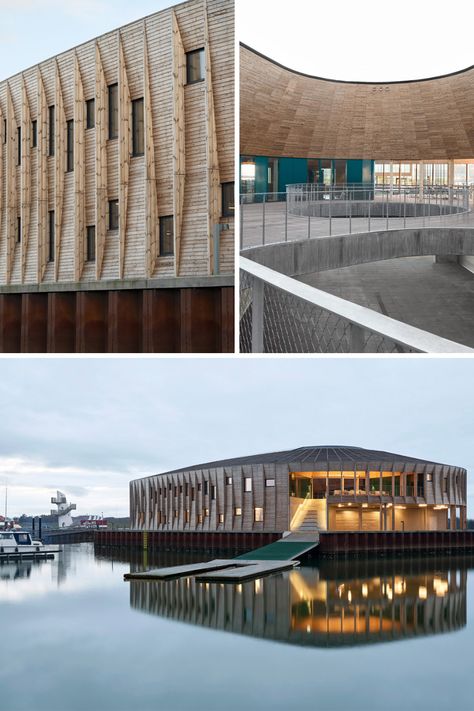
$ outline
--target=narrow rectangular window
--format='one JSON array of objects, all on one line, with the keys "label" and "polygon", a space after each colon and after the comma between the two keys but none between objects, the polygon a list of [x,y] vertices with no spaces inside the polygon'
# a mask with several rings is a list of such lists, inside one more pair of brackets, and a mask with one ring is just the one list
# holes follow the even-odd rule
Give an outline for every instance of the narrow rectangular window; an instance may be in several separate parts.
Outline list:
[{"label": "narrow rectangular window", "polygon": [[48,214],[49,216],[49,250],[48,261],[53,262],[55,258],[55,212],[50,210]]},{"label": "narrow rectangular window", "polygon": [[226,479],[226,485],[231,485],[232,483],[232,476],[227,476]]},{"label": "narrow rectangular window", "polygon": [[4,127],[3,142],[6,143],[7,141],[7,121],[8,120],[4,119]]},{"label": "narrow rectangular window", "polygon": [[222,217],[234,217],[235,211],[235,195],[234,182],[222,183]]},{"label": "narrow rectangular window", "polygon": [[132,151],[134,156],[140,156],[144,154],[144,102],[143,97],[132,101]]},{"label": "narrow rectangular window", "polygon": [[48,152],[49,156],[55,156],[55,105],[49,107],[48,111],[49,117],[49,147]]},{"label": "narrow rectangular window", "polygon": [[254,512],[254,518],[255,522],[263,522],[263,508],[261,507],[255,507]]},{"label": "narrow rectangular window", "polygon": [[203,522],[203,518],[202,514],[198,514],[197,519],[198,524],[202,524]]},{"label": "narrow rectangular window", "polygon": [[109,203],[109,230],[117,230],[119,227],[119,210],[118,208],[119,204],[119,200],[110,200]]},{"label": "narrow rectangular window", "polygon": [[87,248],[86,257],[88,262],[94,262],[95,260],[96,247],[95,244],[95,225],[87,226],[86,231],[86,250]]},{"label": "narrow rectangular window", "polygon": [[244,491],[247,492],[251,492],[252,490],[252,480],[250,477],[246,477],[245,479],[244,477]]},{"label": "narrow rectangular window", "polygon": [[21,127],[17,127],[17,165],[21,165]]},{"label": "narrow rectangular window", "polygon": [[224,514],[219,514],[219,523],[222,524],[224,523]]},{"label": "narrow rectangular window", "polygon": [[216,498],[216,487],[217,486],[213,485],[211,487],[211,500],[215,500]]},{"label": "narrow rectangular window", "polygon": [[206,508],[204,510],[204,515],[205,517],[209,517],[209,510],[210,509]]},{"label": "narrow rectangular window", "polygon": [[95,127],[95,98],[86,101],[86,128],[91,129]]},{"label": "narrow rectangular window", "polygon": [[37,121],[35,120],[33,121],[32,122],[31,128],[32,136],[32,147],[35,148],[37,147]]},{"label": "narrow rectangular window", "polygon": [[265,486],[268,487],[275,487],[275,479],[266,479],[265,482]]},{"label": "narrow rectangular window", "polygon": [[204,80],[205,76],[205,62],[204,49],[202,48],[187,53],[186,56],[187,78],[187,84],[192,84]]},{"label": "narrow rectangular window", "polygon": [[242,515],[242,511],[241,507],[235,507],[234,511],[234,515],[236,516],[240,516]]},{"label": "narrow rectangular window", "polygon": [[109,86],[108,89],[108,113],[109,135],[109,139],[114,139],[118,137],[118,84],[116,83]]},{"label": "narrow rectangular window", "polygon": [[164,216],[159,218],[160,226],[160,242],[159,246],[160,256],[172,256],[174,253],[174,221],[173,216]]},{"label": "narrow rectangular window", "polygon": [[66,164],[66,168],[67,172],[72,172],[74,169],[74,120],[68,120],[66,125],[67,131],[67,141]]},{"label": "narrow rectangular window", "polygon": [[21,218],[19,215],[17,218],[17,242],[20,243],[21,241]]},{"label": "narrow rectangular window", "polygon": [[208,495],[208,481],[204,481],[204,495]]}]

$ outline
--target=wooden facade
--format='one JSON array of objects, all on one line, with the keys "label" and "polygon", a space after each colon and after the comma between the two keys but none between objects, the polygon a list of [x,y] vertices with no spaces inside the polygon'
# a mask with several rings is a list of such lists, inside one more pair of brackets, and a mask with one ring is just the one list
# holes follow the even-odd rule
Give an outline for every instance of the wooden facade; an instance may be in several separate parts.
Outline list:
[{"label": "wooden facade", "polygon": [[474,155],[474,68],[433,79],[380,83],[335,81],[298,73],[282,66],[246,46],[240,46],[240,154],[301,158],[322,157],[350,159],[417,161],[472,159]]},{"label": "wooden facade", "polygon": [[[356,461],[345,451],[345,459],[316,459],[310,454],[304,454],[305,459],[298,459],[308,448],[288,452],[218,462],[132,481],[130,485],[130,507],[131,527],[139,530],[184,531],[281,532],[298,529],[306,516],[306,508],[313,503],[324,511],[312,528],[319,530],[378,530],[385,531],[465,529],[467,521],[466,508],[466,469],[383,454],[376,460],[366,450],[356,450]],[[311,481],[306,498],[293,486],[298,477]],[[323,485],[317,492],[313,487],[312,480],[322,474]],[[390,476],[390,487],[382,484]],[[335,486],[329,487],[329,480],[336,481]],[[349,514],[350,524],[343,521]],[[375,480],[378,488],[369,484]]]},{"label": "wooden facade", "polygon": [[[0,294],[37,289],[56,293],[115,288],[134,290],[136,280],[146,280],[146,288],[158,289],[172,278],[177,289],[192,288],[194,279],[206,280],[205,289],[233,287],[233,216],[222,216],[221,185],[234,181],[234,0],[189,0],[96,38],[0,83]],[[143,151],[133,153],[133,101],[143,101]],[[187,83],[187,54],[201,49],[205,58],[202,81]],[[165,217],[173,223],[172,246],[160,254],[160,221]],[[117,84],[117,133],[111,134],[110,91]],[[220,233],[218,275],[213,257],[215,226],[221,224],[229,228]],[[96,230],[94,255],[88,249],[87,228]],[[118,225],[111,224],[111,203],[118,200]]]}]

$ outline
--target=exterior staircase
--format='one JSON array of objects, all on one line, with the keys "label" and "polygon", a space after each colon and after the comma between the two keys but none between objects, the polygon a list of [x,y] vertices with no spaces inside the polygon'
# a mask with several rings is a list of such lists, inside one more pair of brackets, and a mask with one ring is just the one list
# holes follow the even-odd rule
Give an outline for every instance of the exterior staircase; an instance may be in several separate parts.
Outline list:
[{"label": "exterior staircase", "polygon": [[292,522],[291,530],[303,533],[313,532],[327,529],[326,520],[326,501],[323,499],[315,499],[307,498],[301,505],[296,513]]}]

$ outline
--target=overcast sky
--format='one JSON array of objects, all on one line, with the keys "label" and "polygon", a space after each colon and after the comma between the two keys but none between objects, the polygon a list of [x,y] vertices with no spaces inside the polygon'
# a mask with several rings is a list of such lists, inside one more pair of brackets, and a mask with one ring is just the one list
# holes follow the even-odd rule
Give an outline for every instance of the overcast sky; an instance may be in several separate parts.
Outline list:
[{"label": "overcast sky", "polygon": [[150,14],[179,3],[169,0],[92,0],[0,0],[0,80],[7,78],[18,72],[102,34]]},{"label": "overcast sky", "polygon": [[64,491],[82,514],[128,515],[128,482],[133,478],[222,458],[310,445],[350,445],[385,450],[469,468],[470,515],[474,517],[474,360],[403,359],[255,359],[251,358],[187,359],[1,359],[0,398],[2,416],[0,427],[0,510],[3,514],[4,485],[8,483],[9,515],[46,513],[50,508],[49,500],[58,488]]},{"label": "overcast sky", "polygon": [[474,64],[474,53],[472,37],[472,2],[461,0],[451,5],[430,0],[400,0],[390,3],[373,0],[336,0],[332,2],[315,0],[237,0],[239,26],[238,35],[240,40],[288,67],[307,73],[333,79],[376,81],[386,81],[428,77],[459,70]]}]

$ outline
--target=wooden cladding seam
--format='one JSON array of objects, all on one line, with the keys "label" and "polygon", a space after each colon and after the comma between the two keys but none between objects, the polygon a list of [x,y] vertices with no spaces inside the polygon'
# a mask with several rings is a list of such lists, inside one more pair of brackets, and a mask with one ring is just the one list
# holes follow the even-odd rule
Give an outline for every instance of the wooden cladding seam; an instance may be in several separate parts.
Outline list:
[{"label": "wooden cladding seam", "polygon": [[173,190],[174,226],[175,275],[178,275],[180,270],[181,240],[183,221],[185,177],[185,120],[184,97],[184,88],[186,81],[186,57],[177,18],[174,10],[172,14],[173,68],[173,105],[174,109],[173,128]]},{"label": "wooden cladding seam", "polygon": [[96,277],[98,281],[101,277],[105,248],[107,212],[107,143],[107,85],[98,42],[96,42],[96,60],[95,69],[96,73],[95,96],[95,128],[96,150],[95,160],[96,212]]},{"label": "wooden cladding seam", "polygon": [[119,58],[119,168],[119,278],[123,279],[124,273],[125,249],[125,238],[127,227],[129,174],[130,170],[131,140],[130,118],[131,112],[131,102],[129,85],[120,30],[118,36]]},{"label": "wooden cladding seam", "polygon": [[54,266],[55,280],[58,281],[61,249],[64,197],[64,187],[66,164],[66,152],[65,143],[66,121],[61,80],[58,62],[56,60],[55,109],[55,196],[54,229]]},{"label": "wooden cladding seam", "polygon": [[145,262],[146,276],[150,278],[153,274],[158,255],[159,239],[159,217],[156,179],[155,152],[153,136],[153,123],[152,104],[150,86],[150,71],[148,53],[146,27],[144,26],[143,31],[144,81],[144,110],[145,132],[146,188],[145,200],[146,210],[146,227]]},{"label": "wooden cladding seam", "polygon": [[84,92],[79,63],[77,55],[75,53],[75,77],[74,126],[74,211],[74,277],[76,281],[80,280],[84,266],[85,258],[85,239],[86,219],[85,196],[85,109]]}]

